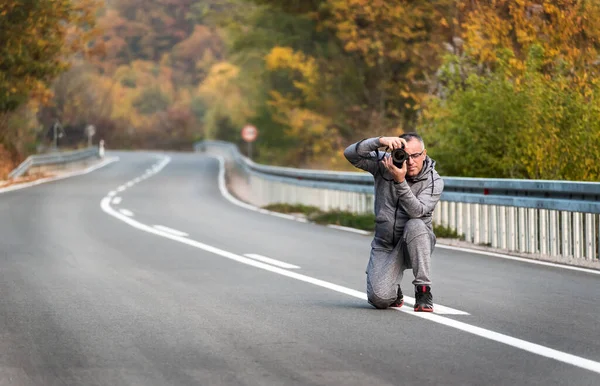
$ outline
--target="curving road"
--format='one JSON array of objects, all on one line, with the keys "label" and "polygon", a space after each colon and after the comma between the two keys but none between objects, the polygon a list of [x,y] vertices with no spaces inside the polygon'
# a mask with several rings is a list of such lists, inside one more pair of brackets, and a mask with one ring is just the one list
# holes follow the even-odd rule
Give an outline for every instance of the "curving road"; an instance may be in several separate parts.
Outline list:
[{"label": "curving road", "polygon": [[[88,174],[0,194],[0,385],[486,385],[600,385],[600,272],[543,266],[438,247],[434,254],[434,300],[438,306],[436,314],[414,314],[410,306],[382,311],[371,308],[364,299],[365,273],[370,237],[264,214],[237,205],[222,191],[220,161],[196,154],[174,153],[165,154],[118,152],[119,161]],[[410,296],[412,275],[406,272],[403,291]]]}]

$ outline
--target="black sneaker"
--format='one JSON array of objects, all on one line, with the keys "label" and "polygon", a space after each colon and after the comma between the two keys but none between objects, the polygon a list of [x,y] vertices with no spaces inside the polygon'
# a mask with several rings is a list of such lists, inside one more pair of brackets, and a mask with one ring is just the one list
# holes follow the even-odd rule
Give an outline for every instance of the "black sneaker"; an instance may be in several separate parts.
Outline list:
[{"label": "black sneaker", "polygon": [[433,312],[433,300],[430,286],[422,285],[417,285],[415,288],[415,299],[414,312]]},{"label": "black sneaker", "polygon": [[397,299],[389,306],[391,307],[401,308],[404,303],[403,294],[401,290],[400,286],[398,286],[397,297]]}]

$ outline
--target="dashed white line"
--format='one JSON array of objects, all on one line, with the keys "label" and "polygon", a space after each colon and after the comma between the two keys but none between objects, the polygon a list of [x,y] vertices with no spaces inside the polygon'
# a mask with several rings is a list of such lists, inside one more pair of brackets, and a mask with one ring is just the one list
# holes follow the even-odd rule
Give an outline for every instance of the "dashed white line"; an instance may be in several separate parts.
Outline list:
[{"label": "dashed white line", "polygon": [[299,266],[287,263],[277,260],[260,255],[256,254],[245,254],[244,256],[251,258],[255,260],[259,261],[276,266],[286,269],[297,269],[301,268]]},{"label": "dashed white line", "polygon": [[[365,300],[368,298],[365,293],[314,278],[235,254],[209,245],[161,231],[125,216],[115,211],[110,205],[110,197],[105,197],[101,203],[101,209],[108,214],[140,230],[170,239],[238,262],[318,286]],[[403,313],[432,321],[446,326],[455,328],[478,336],[530,352],[535,354],[595,372],[600,374],[600,363],[523,340],[465,323],[460,322],[440,315],[425,313],[417,313],[406,307],[396,309]],[[436,308],[440,307],[436,303]]]},{"label": "dashed white line", "polygon": [[[116,211],[110,206],[111,198],[107,196],[101,202],[101,207],[104,212],[124,222],[137,229],[192,246],[217,255],[251,266],[275,273],[324,288],[366,300],[365,292],[358,291],[304,275],[245,257],[202,243],[159,230],[139,222]],[[435,314],[427,313],[417,313],[404,307],[397,309],[398,311],[472,334],[535,354],[552,359],[600,374],[600,363],[520,339]],[[224,161],[222,157],[218,157],[220,163],[219,186],[224,188]],[[439,307],[436,303],[436,312]]]},{"label": "dashed white line", "polygon": [[117,188],[117,192],[124,192],[122,191],[126,190],[126,187],[125,186],[121,186]]},{"label": "dashed white line", "polygon": [[134,216],[133,212],[129,211],[131,210],[124,209],[120,209],[119,212],[124,215],[128,217],[132,217]]},{"label": "dashed white line", "polygon": [[122,198],[120,197],[114,197],[112,201],[113,204],[118,205],[122,202]]},{"label": "dashed white line", "polygon": [[[596,362],[588,359],[563,352],[527,341],[458,321],[439,315],[428,313],[416,313],[404,307],[396,310],[418,317],[451,327],[494,341],[527,351],[541,356],[549,358],[581,368],[598,373],[600,373],[600,362]],[[219,179],[219,188],[223,196],[233,203],[251,210],[258,210],[254,206],[244,203],[234,197],[227,191],[225,183],[225,166],[223,157],[219,156],[212,156],[218,159],[220,164]],[[359,291],[350,290],[328,283],[318,283],[314,282],[314,284],[366,300],[366,294]],[[291,277],[296,273],[288,271],[282,271]],[[414,303],[414,299],[405,296],[405,300],[409,300]],[[436,312],[439,308],[439,304],[435,304]],[[310,281],[299,278],[297,280]],[[278,269],[273,266],[273,270]]]}]

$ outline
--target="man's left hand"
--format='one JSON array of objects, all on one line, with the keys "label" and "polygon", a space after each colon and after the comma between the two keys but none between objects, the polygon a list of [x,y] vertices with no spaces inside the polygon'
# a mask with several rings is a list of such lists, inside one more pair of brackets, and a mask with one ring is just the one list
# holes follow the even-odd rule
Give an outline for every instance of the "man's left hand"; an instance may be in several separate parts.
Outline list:
[{"label": "man's left hand", "polygon": [[407,168],[406,161],[402,163],[402,168],[399,168],[394,164],[391,156],[386,156],[382,161],[384,165],[391,174],[395,182],[400,183],[404,181],[407,172]]}]

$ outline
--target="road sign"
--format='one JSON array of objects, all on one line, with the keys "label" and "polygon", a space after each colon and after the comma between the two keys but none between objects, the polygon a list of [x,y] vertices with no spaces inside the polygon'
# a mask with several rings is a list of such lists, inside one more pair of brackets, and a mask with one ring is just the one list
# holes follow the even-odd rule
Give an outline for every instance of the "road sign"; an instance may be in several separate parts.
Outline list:
[{"label": "road sign", "polygon": [[245,125],[241,131],[242,139],[247,142],[251,142],[255,141],[258,133],[257,128],[251,125]]}]

